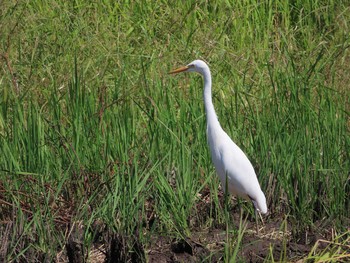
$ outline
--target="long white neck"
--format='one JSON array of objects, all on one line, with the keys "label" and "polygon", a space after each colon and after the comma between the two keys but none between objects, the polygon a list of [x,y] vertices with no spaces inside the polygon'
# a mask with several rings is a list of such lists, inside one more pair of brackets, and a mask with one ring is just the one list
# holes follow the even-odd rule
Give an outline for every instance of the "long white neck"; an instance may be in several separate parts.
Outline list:
[{"label": "long white neck", "polygon": [[204,84],[204,103],[206,114],[207,126],[212,128],[217,127],[221,127],[218,120],[214,107],[212,100],[212,83],[211,74],[209,68],[205,70],[204,70],[203,74]]}]

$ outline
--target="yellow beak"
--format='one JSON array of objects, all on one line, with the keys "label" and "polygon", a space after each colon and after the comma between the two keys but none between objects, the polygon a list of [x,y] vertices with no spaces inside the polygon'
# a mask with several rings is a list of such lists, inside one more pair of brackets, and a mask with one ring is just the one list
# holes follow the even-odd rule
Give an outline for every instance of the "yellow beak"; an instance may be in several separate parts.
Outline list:
[{"label": "yellow beak", "polygon": [[171,71],[167,74],[174,74],[186,71],[189,67],[188,66],[184,66],[182,67],[181,67],[177,69]]}]

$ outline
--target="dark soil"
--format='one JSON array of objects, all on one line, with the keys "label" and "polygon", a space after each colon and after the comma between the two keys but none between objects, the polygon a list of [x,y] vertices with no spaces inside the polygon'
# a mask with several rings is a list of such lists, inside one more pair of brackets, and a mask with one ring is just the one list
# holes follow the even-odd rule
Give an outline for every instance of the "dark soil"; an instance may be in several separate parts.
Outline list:
[{"label": "dark soil", "polygon": [[[149,244],[142,244],[133,236],[124,236],[105,232],[92,250],[88,257],[79,255],[69,254],[69,245],[73,248],[80,247],[75,244],[67,244],[66,252],[62,254],[58,262],[84,262],[88,258],[87,262],[145,262],[147,257],[147,262],[224,262],[225,248],[227,241],[226,230],[221,228],[204,229],[192,230],[191,236],[183,239],[176,239],[170,236],[153,236]],[[288,259],[288,262],[303,262],[314,245],[316,240],[322,237],[309,233],[307,239],[296,241],[292,241],[291,235],[288,229],[285,231],[281,231],[281,226],[285,223],[277,220],[270,220],[256,233],[255,221],[247,221],[247,228],[242,240],[237,257],[238,262],[264,262],[264,260],[280,262],[283,259]],[[231,241],[236,239],[236,235],[231,233],[229,237]],[[321,244],[317,249],[323,249],[327,246]],[[75,252],[80,254],[82,250],[76,249]],[[233,244],[232,251],[237,244]],[[77,261],[80,257],[81,261]]]},{"label": "dark soil", "polygon": [[[227,243],[226,230],[222,229],[209,229],[206,231],[200,231],[192,232],[192,237],[181,240],[175,240],[168,237],[154,237],[155,240],[150,247],[148,251],[148,256],[149,262],[200,262],[204,261],[211,262],[224,262],[225,244]],[[290,241],[290,233],[280,231],[281,223],[274,221],[268,223],[260,229],[257,235],[255,228],[255,222],[248,222],[248,226],[239,249],[238,259],[244,262],[262,262],[272,255],[274,260],[279,262],[283,258],[287,258],[292,261],[296,261],[307,256],[315,243],[307,243],[309,244],[294,242]]]},{"label": "dark soil", "polygon": [[[229,232],[226,228],[226,224],[221,224],[210,223],[211,227],[204,227],[209,220],[217,222],[216,218],[211,218],[209,210],[213,207],[208,193],[203,192],[197,205],[196,210],[197,216],[189,220],[191,226],[190,234],[183,234],[184,238],[180,239],[173,238],[179,234],[174,235],[158,234],[157,230],[153,231],[154,236],[145,239],[150,241],[146,244],[139,240],[140,234],[136,228],[133,235],[127,235],[116,233],[102,222],[95,222],[88,230],[79,222],[70,223],[70,217],[64,217],[56,222],[68,236],[65,248],[58,248],[57,256],[42,254],[32,246],[26,251],[25,257],[31,262],[49,262],[54,257],[56,262],[146,262],[173,262],[224,262],[227,248],[231,253],[239,246],[237,257],[238,262],[264,262],[274,261],[303,262],[319,239],[332,240],[333,236],[333,230],[331,225],[317,228],[317,224],[311,229],[302,233],[292,233],[293,226],[285,219],[285,215],[270,214],[264,217],[265,223],[259,222],[259,232],[257,232],[255,218],[248,216],[242,241],[237,243],[240,221],[240,213],[237,207],[231,207],[229,212],[230,218]],[[6,251],[10,250],[9,245],[15,231],[13,223],[8,221],[0,225],[0,261],[6,258]],[[156,228],[157,220],[154,210],[153,205],[150,205],[147,220],[143,223],[146,228]],[[94,238],[94,243],[92,247],[84,248],[84,235],[88,231]],[[35,240],[35,235],[23,241],[23,245],[19,247],[19,252]],[[327,243],[318,242],[317,250],[326,248]],[[219,198],[222,207],[224,207],[222,194]],[[148,236],[150,231],[146,231]],[[226,244],[231,244],[228,248]]]},{"label": "dark soil", "polygon": [[[72,254],[69,248],[79,247],[71,241],[67,243],[66,252],[61,255],[59,262],[85,262],[71,259],[83,258],[89,262],[145,262],[147,257],[147,262],[224,262],[225,250],[225,245],[227,241],[226,225],[224,224],[205,229],[198,227],[191,228],[191,236],[181,239],[175,239],[174,237],[165,235],[157,235],[153,236],[148,244],[143,244],[136,239],[136,234],[133,236],[125,236],[118,234],[113,234],[97,223],[95,233],[100,231],[98,240],[92,253],[83,257]],[[306,257],[314,246],[316,241],[320,239],[329,239],[331,238],[324,229],[322,234],[318,233],[315,228],[314,232],[306,231],[297,239],[293,237],[291,232],[292,226],[285,220],[283,215],[275,215],[266,217],[264,225],[259,221],[259,231],[257,234],[255,218],[248,218],[246,227],[241,244],[232,243],[231,252],[238,245],[240,246],[237,258],[238,262],[264,262],[273,260],[279,262],[286,259],[290,262],[296,262]],[[240,213],[234,209],[230,212],[232,224],[229,234],[229,242],[236,242],[238,236],[238,232],[240,220]],[[324,249],[327,245],[319,243],[318,249]],[[72,235],[76,235],[81,232],[80,227],[76,232],[72,230]],[[79,249],[75,249],[76,253],[82,253]],[[205,209],[200,209],[205,215]],[[80,239],[77,243],[83,243]]]}]

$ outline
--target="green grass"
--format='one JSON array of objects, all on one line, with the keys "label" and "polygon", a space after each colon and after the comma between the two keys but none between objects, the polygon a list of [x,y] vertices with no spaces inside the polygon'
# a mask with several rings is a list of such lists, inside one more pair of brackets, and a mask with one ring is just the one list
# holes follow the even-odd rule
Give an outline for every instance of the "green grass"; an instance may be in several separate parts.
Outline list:
[{"label": "green grass", "polygon": [[[154,236],[189,237],[198,228],[213,228],[222,223],[229,224],[218,198],[218,182],[211,162],[205,135],[206,126],[202,100],[202,79],[194,75],[168,76],[166,71],[199,58],[208,61],[212,70],[214,104],[222,126],[239,146],[246,152],[256,169],[262,188],[266,195],[272,219],[286,213],[292,225],[292,236],[296,240],[308,229],[314,229],[317,222],[333,222],[326,225],[344,233],[349,220],[349,173],[350,169],[349,80],[349,3],[345,1],[251,1],[194,2],[176,3],[153,1],[130,2],[106,1],[96,4],[85,1],[4,1],[0,13],[0,53],[1,57],[0,92],[0,188],[1,240],[8,238],[5,261],[19,261],[29,257],[51,261],[64,247],[72,224],[80,221],[84,226],[84,247],[90,251],[95,241],[95,234],[90,232],[97,220],[109,231],[126,236],[134,235],[145,247]],[[200,193],[209,188],[211,202],[207,216],[198,207],[201,202]],[[240,243],[244,231],[240,228],[232,237],[226,239],[228,244]],[[240,257],[237,250],[225,247],[225,260]],[[322,250],[318,257],[326,257],[328,252]],[[252,212],[252,206],[246,205],[243,210]],[[150,213],[154,222],[149,226]]]}]

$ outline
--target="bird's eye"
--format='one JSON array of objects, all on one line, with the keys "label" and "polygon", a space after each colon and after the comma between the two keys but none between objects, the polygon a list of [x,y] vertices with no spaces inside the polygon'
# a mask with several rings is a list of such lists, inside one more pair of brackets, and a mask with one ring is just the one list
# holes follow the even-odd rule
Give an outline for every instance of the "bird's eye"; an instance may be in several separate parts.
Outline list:
[{"label": "bird's eye", "polygon": [[188,64],[188,68],[194,68],[196,66],[194,64],[190,64],[189,66]]}]

